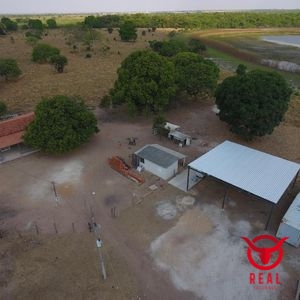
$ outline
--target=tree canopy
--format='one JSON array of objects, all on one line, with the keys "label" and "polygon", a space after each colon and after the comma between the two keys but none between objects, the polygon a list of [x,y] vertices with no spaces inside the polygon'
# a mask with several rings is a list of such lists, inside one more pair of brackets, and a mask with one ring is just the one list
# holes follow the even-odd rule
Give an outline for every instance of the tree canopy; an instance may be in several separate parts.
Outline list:
[{"label": "tree canopy", "polygon": [[189,50],[187,45],[184,40],[175,38],[169,39],[171,40],[157,41],[158,40],[149,41],[150,48],[154,51],[158,53],[163,56],[170,57],[174,56],[175,55],[180,52],[188,51]]},{"label": "tree canopy", "polygon": [[87,142],[94,133],[98,132],[96,117],[94,115],[87,107],[83,101],[79,98],[61,95],[43,99],[37,106],[35,112],[35,119],[28,127],[24,136],[24,142],[28,145],[46,152],[56,154],[70,151],[82,144]]},{"label": "tree canopy", "polygon": [[122,41],[135,41],[137,37],[137,32],[135,24],[131,22],[126,21],[120,26],[119,33],[120,37]]},{"label": "tree canopy", "polygon": [[11,18],[3,17],[1,18],[1,22],[4,26],[7,31],[17,31],[18,27],[18,24],[10,19]]},{"label": "tree canopy", "polygon": [[174,95],[176,90],[174,65],[165,58],[150,50],[146,50],[144,51],[137,51],[128,56],[122,63],[118,71],[118,78],[115,83],[114,88],[110,93],[113,103],[116,104],[127,103],[128,110],[131,115],[134,115],[138,112],[158,112],[163,110],[168,105],[170,98]]},{"label": "tree canopy", "polygon": [[219,114],[219,118],[229,124],[230,130],[246,139],[251,139],[256,136],[262,136],[272,133],[274,128],[283,120],[284,114],[288,108],[291,92],[292,92],[285,79],[278,73],[259,70],[254,70],[242,75],[238,75],[226,78],[217,88],[215,95],[217,105],[220,110]]},{"label": "tree canopy", "polygon": [[6,59],[0,59],[0,76],[2,76],[6,79],[4,80],[13,79],[19,77],[22,73],[22,72],[17,63],[15,59],[8,58]]},{"label": "tree canopy", "polygon": [[196,96],[200,92],[211,92],[215,89],[219,75],[219,69],[216,64],[209,60],[204,59],[196,53],[188,52],[179,52],[174,58],[174,62],[176,73],[176,82],[180,90],[186,91],[189,95]]},{"label": "tree canopy", "polygon": [[65,65],[67,65],[68,61],[66,57],[62,55],[57,54],[50,57],[50,64],[54,65],[54,66],[58,73],[63,73]]},{"label": "tree canopy", "polygon": [[58,27],[57,24],[56,20],[53,18],[49,18],[51,19],[47,19],[46,22],[49,29],[54,29]]},{"label": "tree canopy", "polygon": [[300,27],[300,14],[299,10],[289,11],[280,11],[270,11],[266,12],[262,11],[226,12],[211,12],[207,13],[199,12],[177,13],[179,14],[169,13],[143,13],[131,14],[115,15],[89,16],[85,18],[85,22],[89,22],[94,28],[120,27],[124,21],[129,21],[134,23],[139,28],[196,28],[200,29],[221,28],[246,28],[269,27]]},{"label": "tree canopy", "polygon": [[32,54],[32,59],[34,62],[45,63],[49,61],[51,56],[58,55],[60,54],[60,50],[57,48],[53,46],[47,44],[39,43],[41,44],[37,44],[33,49]]},{"label": "tree canopy", "polygon": [[0,116],[6,113],[7,109],[7,108],[6,104],[2,101],[0,101]]}]

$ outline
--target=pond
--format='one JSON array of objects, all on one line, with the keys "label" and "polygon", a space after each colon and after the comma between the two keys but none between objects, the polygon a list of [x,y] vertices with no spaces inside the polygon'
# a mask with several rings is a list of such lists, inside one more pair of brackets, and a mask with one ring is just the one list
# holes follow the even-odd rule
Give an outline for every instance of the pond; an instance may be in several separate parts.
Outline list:
[{"label": "pond", "polygon": [[264,41],[270,42],[278,44],[295,46],[300,48],[300,35],[276,35],[272,36],[270,35],[268,36],[263,36],[260,38]]}]

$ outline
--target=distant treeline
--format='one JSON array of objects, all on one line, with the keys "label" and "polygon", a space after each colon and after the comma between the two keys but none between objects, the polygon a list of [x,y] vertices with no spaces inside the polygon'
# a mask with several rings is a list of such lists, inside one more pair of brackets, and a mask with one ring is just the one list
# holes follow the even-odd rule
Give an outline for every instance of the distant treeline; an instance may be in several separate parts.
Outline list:
[{"label": "distant treeline", "polygon": [[130,21],[136,25],[136,27],[146,28],[150,27],[165,28],[183,28],[190,29],[194,28],[201,29],[226,28],[242,28],[265,27],[296,27],[300,26],[300,10],[295,11],[283,11],[261,12],[232,12],[196,13],[161,13],[145,14],[141,13],[135,14],[130,14],[118,15],[120,14],[97,16],[89,16],[85,17],[84,22],[85,24],[95,28],[121,27],[119,26],[126,21]]}]

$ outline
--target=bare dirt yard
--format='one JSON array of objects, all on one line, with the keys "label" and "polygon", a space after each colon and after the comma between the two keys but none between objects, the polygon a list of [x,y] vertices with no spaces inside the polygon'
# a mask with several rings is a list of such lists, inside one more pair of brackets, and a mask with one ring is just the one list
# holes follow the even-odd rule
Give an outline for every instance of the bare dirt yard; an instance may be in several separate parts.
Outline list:
[{"label": "bare dirt yard", "polygon": [[[297,281],[300,277],[300,250],[284,244],[284,257],[282,263],[273,272],[279,273],[281,284],[271,291],[255,290],[249,283],[249,272],[255,272],[246,259],[246,243],[239,237],[243,235],[251,237],[264,233],[264,226],[270,207],[267,203],[250,197],[230,188],[224,212],[220,209],[225,187],[221,184],[210,179],[202,181],[187,194],[179,190],[153,175],[143,172],[146,182],[140,186],[117,173],[108,166],[107,159],[113,155],[119,155],[130,163],[132,153],[146,144],[157,143],[186,154],[189,162],[227,139],[300,163],[300,141],[299,128],[294,121],[288,118],[271,135],[246,143],[230,133],[226,125],[218,119],[213,109],[213,99],[204,99],[180,106],[167,112],[166,116],[170,122],[181,125],[182,129],[193,137],[192,146],[180,148],[169,140],[152,135],[152,121],[144,118],[128,119],[122,109],[106,112],[97,108],[95,112],[99,121],[100,132],[87,144],[69,154],[58,156],[50,156],[40,153],[0,165],[0,299],[181,299],[294,299]],[[116,69],[126,54],[133,50],[133,44],[118,44],[121,54],[104,54],[100,51],[89,60],[81,53],[68,53],[70,62],[65,74],[55,74],[49,65],[35,65],[29,61],[30,48],[22,39],[21,35],[15,38],[16,49],[8,51],[6,47],[0,49],[8,54],[19,53],[20,64],[25,74],[18,82],[1,83],[1,96],[12,110],[29,111],[40,98],[54,93],[81,94],[90,105],[95,107],[116,78]],[[269,233],[274,234],[283,215],[296,193],[300,191],[299,178],[293,190],[276,209],[270,223]],[[107,281],[102,279],[99,255],[97,251],[94,234],[88,231],[92,213],[98,226],[103,244],[101,248],[107,274]],[[195,204],[187,204],[182,198],[188,195],[195,198]],[[129,146],[127,137],[137,137],[137,146]],[[70,50],[59,35],[63,54]],[[135,47],[145,47],[144,37],[139,40]],[[115,43],[113,36],[103,34],[111,43]],[[153,38],[162,38],[164,33],[156,32]],[[58,43],[51,32],[45,39],[52,39]],[[87,63],[90,68],[99,68],[99,72],[88,70]],[[53,181],[59,198],[57,200],[53,189]],[[112,217],[111,210],[116,207],[116,217]],[[148,188],[154,184],[159,188],[153,191]],[[166,219],[165,210],[171,212]]]}]

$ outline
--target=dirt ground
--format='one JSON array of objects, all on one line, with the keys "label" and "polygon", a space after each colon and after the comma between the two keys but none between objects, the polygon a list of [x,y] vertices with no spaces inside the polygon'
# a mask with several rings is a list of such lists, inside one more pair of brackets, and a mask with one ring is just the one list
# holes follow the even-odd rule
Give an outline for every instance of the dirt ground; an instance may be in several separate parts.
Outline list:
[{"label": "dirt ground", "polygon": [[[121,109],[108,112],[96,109],[100,132],[87,144],[69,154],[58,156],[50,156],[39,153],[0,165],[0,299],[184,299],[245,299],[245,295],[250,299],[293,299],[296,281],[300,276],[299,250],[284,244],[284,261],[277,270],[281,275],[282,284],[275,292],[269,293],[253,290],[248,283],[249,264],[245,258],[245,246],[239,237],[243,235],[255,236],[264,232],[264,225],[270,208],[267,203],[252,198],[230,189],[224,212],[220,210],[224,189],[223,184],[210,180],[204,180],[188,193],[197,200],[193,207],[178,206],[177,200],[187,195],[153,175],[144,173],[147,182],[140,186],[117,173],[108,166],[107,159],[113,155],[120,155],[129,163],[131,154],[145,144],[157,143],[186,154],[189,162],[227,139],[300,163],[300,142],[299,127],[288,118],[271,135],[246,143],[230,133],[225,123],[220,122],[214,111],[212,98],[196,102],[191,102],[171,110],[166,115],[170,122],[181,125],[182,130],[193,137],[192,146],[180,148],[167,139],[153,136],[151,132],[152,121],[142,118],[128,119]],[[134,47],[130,42],[123,45],[119,56],[115,48],[114,59],[109,63],[108,57],[98,51],[90,60],[84,58],[85,52],[68,54],[69,64],[64,74],[55,74],[49,65],[36,65],[30,62],[30,49],[21,36],[16,36],[14,50],[8,51],[8,47],[0,47],[1,56],[17,53],[25,76],[16,82],[1,83],[1,96],[9,105],[9,109],[29,111],[41,97],[58,93],[79,93],[94,108],[114,81],[118,64],[135,47],[145,47],[146,43],[142,37]],[[94,234],[89,232],[88,225],[92,214],[100,229],[103,242],[102,251],[108,277],[106,281],[102,279],[99,256],[96,247]],[[294,189],[276,209],[268,231],[274,235],[283,214],[296,193],[300,191],[299,178]],[[176,211],[176,215],[168,220],[160,217],[157,206],[162,203],[170,203]],[[62,37],[50,34],[45,39],[54,39],[64,55],[70,51]],[[104,32],[102,42],[115,43],[113,37]],[[129,146],[127,137],[137,137],[137,146]],[[112,207],[116,207],[117,217],[110,216]],[[163,34],[158,31],[151,38],[162,38]],[[159,188],[151,193],[149,187],[154,184]],[[54,181],[58,196],[56,200],[52,182]],[[99,72],[87,69],[87,64],[92,68],[98,68]],[[11,43],[7,40],[0,39],[0,43]]]},{"label": "dirt ground", "polygon": [[[227,270],[223,262],[215,260],[220,254],[211,250],[231,243],[230,249],[236,253],[244,247],[237,237],[250,232],[254,235],[262,232],[269,208],[267,204],[244,195],[234,190],[229,191],[229,201],[223,214],[220,209],[224,186],[212,180],[205,180],[190,192],[197,200],[193,209],[179,209],[175,217],[166,221],[157,214],[157,205],[163,201],[173,202],[186,194],[152,175],[146,174],[146,183],[140,187],[109,168],[107,158],[114,154],[122,156],[130,163],[130,153],[148,143],[158,143],[179,150],[173,142],[151,135],[151,121],[139,119],[132,121],[124,117],[120,111],[109,113],[99,110],[98,114],[101,131],[86,145],[67,155],[52,157],[39,153],[1,165],[0,170],[1,193],[0,204],[0,224],[3,237],[0,244],[0,299],[51,299],[55,298],[96,299],[215,299],[218,295],[212,286],[223,281],[222,287],[227,287],[226,293],[233,299],[238,299],[234,290],[250,296],[254,296],[241,282],[239,289],[226,280],[227,273],[220,270]],[[182,125],[185,131],[193,136],[193,145],[179,149],[188,156],[188,162],[226,139],[243,143],[229,132],[226,126],[219,121],[213,110],[213,102],[208,101],[201,103],[193,103],[169,112],[168,119],[172,122]],[[299,128],[283,123],[272,135],[254,141],[246,145],[295,161],[299,161]],[[280,272],[283,285],[277,293],[270,295],[275,299],[290,299],[294,292],[294,285],[300,274],[299,249],[284,245],[285,257]],[[108,276],[106,281],[102,281],[94,235],[89,232],[87,224],[90,220],[92,210],[96,223],[101,224],[101,237],[104,243],[102,249]],[[228,272],[235,275],[234,280],[245,279],[247,270],[245,258],[240,254]],[[274,234],[284,210],[300,187],[298,180],[294,191],[276,211],[271,223],[270,232]],[[137,146],[129,146],[127,139],[130,135],[137,137]],[[268,293],[255,294],[257,299],[271,299]],[[210,278],[218,274],[218,281],[208,280],[206,268],[210,268]],[[57,203],[52,187],[54,180],[59,198]],[[111,217],[111,207],[116,207],[117,218]],[[158,189],[149,194],[151,184],[157,185]],[[196,251],[210,243],[212,248],[204,248],[204,253]],[[241,258],[244,265],[238,265]],[[215,261],[213,267],[208,263]]]}]

